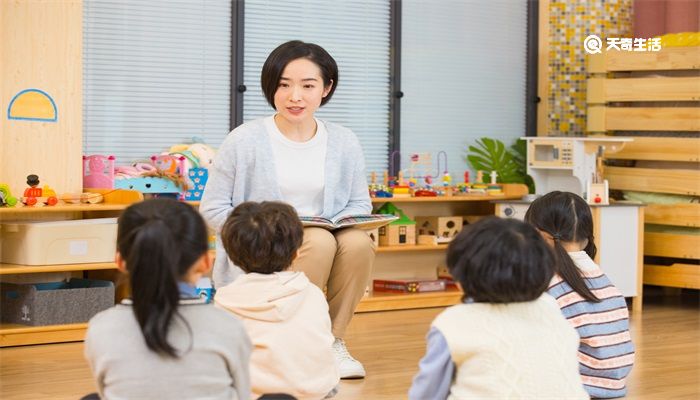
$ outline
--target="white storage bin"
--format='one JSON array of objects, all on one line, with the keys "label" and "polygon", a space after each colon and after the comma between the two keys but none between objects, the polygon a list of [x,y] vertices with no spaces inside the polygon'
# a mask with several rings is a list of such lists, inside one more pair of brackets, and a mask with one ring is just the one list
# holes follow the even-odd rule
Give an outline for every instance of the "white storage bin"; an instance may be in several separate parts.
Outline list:
[{"label": "white storage bin", "polygon": [[107,262],[113,262],[116,250],[117,218],[101,218],[97,219],[55,221],[44,222],[40,221],[28,221],[6,222],[0,224],[1,249],[0,256],[0,262],[6,263],[32,265],[44,265]]}]

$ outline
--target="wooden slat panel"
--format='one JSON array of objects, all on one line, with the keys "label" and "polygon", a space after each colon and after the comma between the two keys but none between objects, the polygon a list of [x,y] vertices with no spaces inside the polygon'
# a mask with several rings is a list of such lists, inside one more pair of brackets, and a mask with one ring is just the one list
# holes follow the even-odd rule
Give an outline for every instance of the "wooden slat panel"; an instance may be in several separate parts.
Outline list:
[{"label": "wooden slat panel", "polygon": [[605,167],[605,177],[609,182],[610,189],[641,191],[663,193],[668,193],[688,195],[700,195],[700,171],[676,169],[658,169],[638,168],[616,167]]},{"label": "wooden slat panel", "polygon": [[670,257],[675,258],[696,259],[700,258],[700,235],[688,235],[652,232],[645,232],[644,237],[644,254],[648,256]]},{"label": "wooden slat panel", "polygon": [[680,264],[674,264],[670,266],[665,266],[646,264],[644,266],[644,284],[646,284],[681,288],[700,289],[700,265]]},{"label": "wooden slat panel", "polygon": [[601,73],[619,71],[641,71],[664,70],[685,70],[700,69],[700,48],[696,47],[669,47],[657,52],[643,52],[613,51],[607,51],[600,54],[588,56],[588,73]]},{"label": "wooden slat panel", "polygon": [[603,105],[593,105],[588,107],[587,112],[587,131],[591,133],[596,132],[606,132],[606,112],[607,108]]},{"label": "wooden slat panel", "polygon": [[630,130],[653,131],[700,131],[700,109],[695,107],[606,107],[605,112],[605,126],[606,130],[619,130],[623,131]]},{"label": "wooden slat panel", "polygon": [[626,143],[622,149],[612,154],[605,153],[605,158],[616,159],[647,160],[676,161],[695,162],[700,161],[700,139],[696,138],[678,138],[656,137],[635,137],[633,142]]},{"label": "wooden slat panel", "polygon": [[650,78],[636,78],[614,79],[593,78],[588,80],[587,103],[600,103],[620,101],[695,101],[700,100],[700,77],[654,77]]},{"label": "wooden slat panel", "polygon": [[692,227],[700,227],[700,204],[672,204],[668,205],[656,204],[651,204],[644,208],[646,222],[652,224]]}]

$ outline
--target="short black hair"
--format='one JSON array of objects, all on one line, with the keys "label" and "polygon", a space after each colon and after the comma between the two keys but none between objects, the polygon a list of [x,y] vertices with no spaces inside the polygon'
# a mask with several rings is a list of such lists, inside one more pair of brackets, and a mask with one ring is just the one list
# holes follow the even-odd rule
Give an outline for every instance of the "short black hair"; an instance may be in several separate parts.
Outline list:
[{"label": "short black hair", "polygon": [[338,84],[338,68],[336,62],[330,54],[319,45],[298,40],[294,40],[282,44],[273,50],[269,55],[262,68],[261,75],[261,84],[262,90],[269,104],[275,109],[274,96],[277,90],[283,71],[290,62],[297,59],[304,58],[314,62],[320,69],[323,81],[324,88],[332,84],[330,91],[321,101],[321,106],[327,103],[331,98]]},{"label": "short black hair", "polygon": [[233,262],[247,273],[253,272],[267,274],[283,271],[290,267],[303,240],[303,227],[294,208],[286,203],[276,202],[244,202],[237,206],[229,216],[223,226],[221,233],[222,242],[228,256]]},{"label": "short black hair", "polygon": [[499,303],[506,303],[532,301],[540,297],[548,287],[554,272],[554,263],[551,251],[539,233],[531,226],[518,220],[488,217],[465,227],[449,245],[447,255],[447,264],[451,274],[461,285],[464,292],[464,299],[471,299],[476,302]]}]

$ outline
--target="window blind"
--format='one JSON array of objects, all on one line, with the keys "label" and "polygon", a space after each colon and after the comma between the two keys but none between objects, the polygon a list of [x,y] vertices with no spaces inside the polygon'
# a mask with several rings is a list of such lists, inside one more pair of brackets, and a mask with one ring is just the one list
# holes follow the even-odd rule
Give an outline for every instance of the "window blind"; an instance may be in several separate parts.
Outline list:
[{"label": "window blind", "polygon": [[231,3],[227,1],[189,0],[151,1],[128,0],[83,0],[83,42],[84,82],[83,121],[85,154],[115,155],[118,164],[127,164],[157,154],[175,144],[190,142],[192,137],[199,137],[212,146],[218,146],[229,131],[230,97],[230,65]]},{"label": "window blind", "polygon": [[468,169],[466,159],[468,147],[481,137],[500,139],[508,146],[517,138],[525,135],[526,109],[527,1],[495,0],[491,1],[475,0],[446,0],[442,1],[402,0],[402,50],[401,71],[403,96],[401,107],[401,151],[402,167],[406,169],[411,153],[431,153],[435,170],[437,162],[437,153],[446,151],[449,170],[454,182],[462,182],[463,172]]},{"label": "window blind", "polygon": [[389,138],[390,32],[390,0],[359,0],[345,1],[303,0],[282,1],[272,0],[245,0],[244,23],[244,83],[247,87],[243,103],[243,120],[247,121],[273,114],[275,110],[266,102],[260,86],[260,74],[263,63],[271,51],[279,45],[290,40],[301,40],[318,44],[328,51],[337,62],[339,69],[339,83],[331,100],[317,111],[316,116],[352,129],[361,143],[365,156],[367,171],[380,171],[386,169]]}]

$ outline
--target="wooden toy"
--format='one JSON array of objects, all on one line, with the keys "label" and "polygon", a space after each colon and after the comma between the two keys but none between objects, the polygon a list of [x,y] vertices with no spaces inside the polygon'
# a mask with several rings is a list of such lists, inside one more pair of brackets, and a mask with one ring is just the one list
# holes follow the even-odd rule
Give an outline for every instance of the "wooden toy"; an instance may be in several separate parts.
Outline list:
[{"label": "wooden toy", "polygon": [[21,202],[27,206],[34,206],[40,202],[45,205],[52,206],[56,205],[58,202],[55,191],[45,184],[43,188],[36,187],[40,184],[38,175],[33,174],[27,175],[27,184],[30,188],[25,189]]},{"label": "wooden toy", "polygon": [[450,241],[462,230],[463,222],[461,216],[441,217],[443,216],[417,216],[415,219],[419,236],[420,235],[433,235],[437,237],[436,241],[439,243],[445,243]]},{"label": "wooden toy", "polygon": [[60,200],[65,203],[74,204],[81,204],[79,203],[88,204],[95,204],[103,202],[104,198],[102,194],[90,192],[84,193],[65,193],[60,196]]},{"label": "wooden toy", "polygon": [[18,201],[16,197],[12,196],[11,192],[7,184],[0,184],[0,206],[12,207],[16,205]]},{"label": "wooden toy", "polygon": [[379,228],[379,245],[382,246],[407,245],[414,245],[416,242],[416,222],[412,220],[403,213],[403,211],[391,203],[385,203],[376,213],[385,214],[392,214],[400,217],[398,220],[392,222],[388,225]]}]

